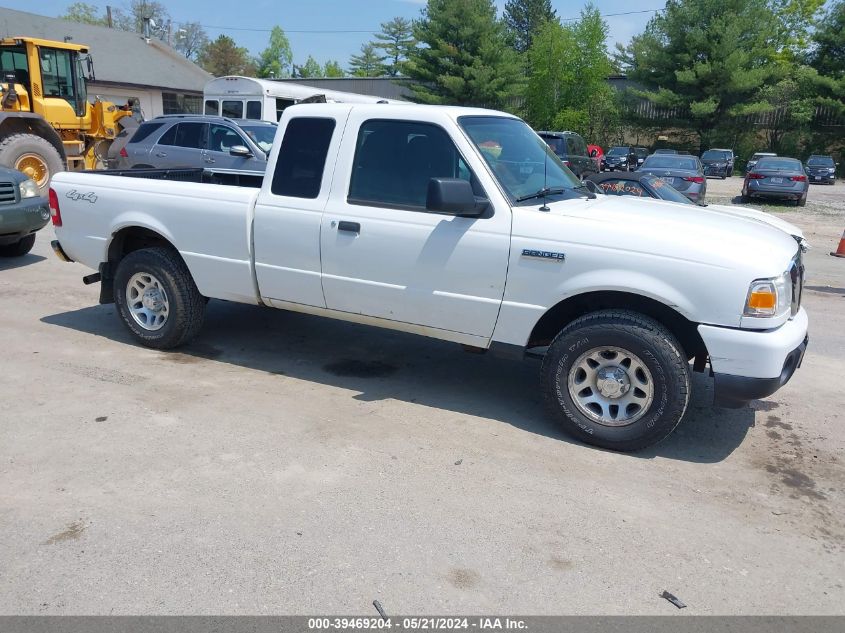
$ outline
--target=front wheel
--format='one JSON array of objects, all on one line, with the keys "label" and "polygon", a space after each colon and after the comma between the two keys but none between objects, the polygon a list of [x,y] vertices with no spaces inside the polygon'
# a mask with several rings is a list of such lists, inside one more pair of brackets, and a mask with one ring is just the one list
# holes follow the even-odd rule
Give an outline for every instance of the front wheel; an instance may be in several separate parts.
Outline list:
[{"label": "front wheel", "polygon": [[170,248],[154,247],[131,252],[120,261],[114,276],[114,295],[120,319],[137,340],[146,346],[158,349],[170,349],[188,342],[196,336],[202,326],[206,302],[198,290],[186,266],[177,253]]},{"label": "front wheel", "polygon": [[585,315],[566,326],[553,341],[544,359],[541,371],[542,386],[547,409],[569,434],[589,444],[620,451],[635,451],[659,442],[669,435],[679,423],[686,410],[691,388],[689,366],[681,347],[673,335],[657,321],[635,312],[620,310],[604,310]]},{"label": "front wheel", "polygon": [[34,233],[26,236],[17,242],[10,244],[0,246],[0,257],[12,257],[23,256],[30,252],[34,245],[36,237]]}]

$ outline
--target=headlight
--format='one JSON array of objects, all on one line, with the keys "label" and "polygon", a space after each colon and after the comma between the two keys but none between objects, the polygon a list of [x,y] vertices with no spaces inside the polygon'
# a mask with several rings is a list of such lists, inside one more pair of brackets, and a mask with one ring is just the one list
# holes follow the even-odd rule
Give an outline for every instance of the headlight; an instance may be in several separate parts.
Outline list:
[{"label": "headlight", "polygon": [[776,278],[755,280],[750,286],[747,297],[743,316],[756,317],[772,317],[781,315],[790,309],[792,288],[790,273],[786,272]]},{"label": "headlight", "polygon": [[19,184],[21,198],[26,198],[37,197],[39,194],[39,190],[37,184],[31,179],[27,179]]}]

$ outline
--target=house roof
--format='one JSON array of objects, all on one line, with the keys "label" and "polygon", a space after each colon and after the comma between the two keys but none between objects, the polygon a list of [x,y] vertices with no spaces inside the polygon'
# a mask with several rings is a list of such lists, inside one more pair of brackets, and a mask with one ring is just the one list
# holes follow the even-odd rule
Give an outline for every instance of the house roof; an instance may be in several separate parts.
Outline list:
[{"label": "house roof", "polygon": [[34,37],[62,41],[68,36],[74,44],[87,45],[94,60],[96,83],[105,83],[129,86],[145,86],[185,91],[202,92],[203,86],[212,76],[163,42],[152,38],[149,44],[137,33],[68,21],[0,7],[0,37]]}]

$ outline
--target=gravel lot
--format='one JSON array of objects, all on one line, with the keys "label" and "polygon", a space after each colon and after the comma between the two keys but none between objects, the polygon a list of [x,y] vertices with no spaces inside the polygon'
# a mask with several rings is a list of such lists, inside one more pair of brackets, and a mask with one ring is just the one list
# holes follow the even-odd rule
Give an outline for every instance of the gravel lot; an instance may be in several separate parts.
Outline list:
[{"label": "gravel lot", "polygon": [[[709,379],[697,376],[697,398],[677,432],[660,446],[634,456],[605,452],[570,441],[541,413],[537,365],[462,353],[458,346],[301,315],[212,301],[201,338],[176,354],[137,348],[117,320],[113,306],[97,306],[97,287],[82,285],[83,267],[59,262],[49,251],[50,227],[39,234],[33,255],[0,262],[0,346],[3,350],[0,401],[0,614],[277,614],[354,613],[376,615],[371,602],[377,598],[389,613],[672,614],[678,610],[658,594],[667,589],[689,605],[684,614],[845,614],[845,403],[841,375],[845,350],[845,261],[828,257],[845,227],[845,185],[812,188],[806,209],[764,205],[803,227],[814,247],[808,256],[811,344],[803,366],[788,387],[742,411],[717,410],[708,405]],[[709,180],[709,200],[728,200],[739,193],[740,179]]]}]

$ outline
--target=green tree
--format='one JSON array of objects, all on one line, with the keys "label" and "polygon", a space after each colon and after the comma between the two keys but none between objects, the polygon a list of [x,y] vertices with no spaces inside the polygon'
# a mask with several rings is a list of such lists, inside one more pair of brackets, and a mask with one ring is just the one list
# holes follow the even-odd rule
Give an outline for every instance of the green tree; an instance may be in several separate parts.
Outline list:
[{"label": "green tree", "polygon": [[696,131],[701,145],[707,145],[714,130],[732,117],[743,114],[754,100],[762,87],[778,79],[781,71],[773,61],[777,55],[776,45],[780,24],[767,0],[669,0],[664,11],[651,19],[643,33],[634,37],[630,49],[633,64],[628,76],[647,88],[637,93],[675,117],[666,123],[687,126]]},{"label": "green tree", "polygon": [[809,53],[809,62],[819,73],[836,79],[845,77],[845,0],[840,0],[830,6],[826,14],[820,21],[812,36],[812,47]]},{"label": "green tree", "polygon": [[378,54],[375,44],[371,43],[367,43],[362,45],[360,54],[351,56],[349,64],[350,66],[350,74],[360,77],[379,77],[385,75],[384,57]]},{"label": "green tree", "polygon": [[825,3],[825,0],[770,0],[770,6],[778,21],[779,26],[774,44],[777,51],[778,57],[781,61],[794,61],[806,51],[810,38],[810,34],[813,29]]},{"label": "green tree", "polygon": [[265,78],[272,77],[279,78],[290,77],[292,66],[292,51],[289,41],[282,28],[276,24],[271,31],[268,46],[259,55],[257,73],[259,77]]},{"label": "green tree", "polygon": [[388,63],[385,66],[387,75],[395,76],[402,74],[402,67],[408,56],[416,44],[413,34],[411,21],[401,17],[396,17],[389,21],[381,24],[381,32],[376,34],[375,46],[383,52]]},{"label": "green tree", "polygon": [[294,65],[294,77],[305,78],[318,78],[324,76],[323,68],[310,54],[305,63],[301,65]]},{"label": "green tree", "polygon": [[187,58],[195,61],[203,48],[209,43],[209,39],[202,25],[197,22],[186,22],[178,24],[173,37],[173,47]]},{"label": "green tree", "polygon": [[117,9],[112,10],[114,28],[134,32],[140,34],[144,32],[144,24],[146,19],[150,19],[150,32],[152,36],[166,41],[168,33],[168,26],[170,22],[170,15],[165,5],[155,0],[130,0],[128,11]]},{"label": "green tree", "polygon": [[504,19],[512,46],[520,53],[524,53],[529,50],[533,42],[534,37],[545,23],[556,19],[556,11],[552,8],[551,0],[506,0],[504,11]]},{"label": "green tree", "polygon": [[614,135],[618,122],[618,107],[615,93],[606,80],[612,69],[605,43],[608,29],[597,8],[589,3],[582,11],[580,18],[571,24],[563,25],[556,20],[546,22],[537,33],[528,55],[530,73],[525,96],[525,116],[534,127],[576,130],[590,140],[604,140]]},{"label": "green tree", "polygon": [[330,60],[325,63],[323,71],[324,76],[328,78],[340,78],[345,76],[345,73],[338,61]]},{"label": "green tree", "polygon": [[74,2],[68,6],[64,14],[60,15],[59,18],[65,20],[81,23],[102,26],[107,26],[107,21],[106,17],[102,15],[99,8],[95,5],[84,2]]},{"label": "green tree", "polygon": [[247,49],[242,47],[238,47],[233,39],[222,34],[214,40],[208,43],[199,54],[199,64],[208,72],[215,76],[240,75],[253,76],[256,69]]},{"label": "green tree", "polygon": [[429,0],[420,18],[415,24],[414,33],[417,40],[425,46],[413,49],[405,66],[405,74],[415,81],[410,86],[414,100],[425,103],[484,106],[503,109],[521,90],[521,69],[515,51],[507,45],[504,26],[496,17],[496,8],[493,0]]}]

